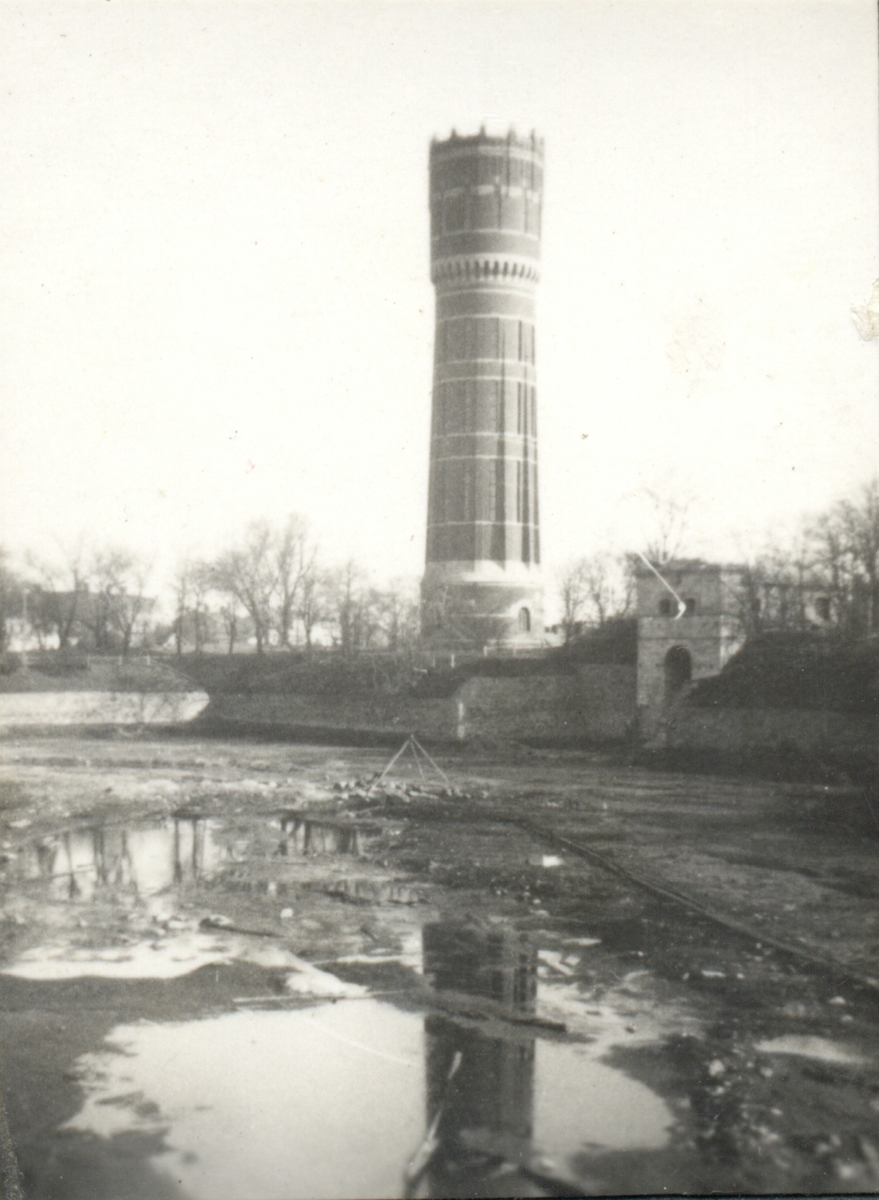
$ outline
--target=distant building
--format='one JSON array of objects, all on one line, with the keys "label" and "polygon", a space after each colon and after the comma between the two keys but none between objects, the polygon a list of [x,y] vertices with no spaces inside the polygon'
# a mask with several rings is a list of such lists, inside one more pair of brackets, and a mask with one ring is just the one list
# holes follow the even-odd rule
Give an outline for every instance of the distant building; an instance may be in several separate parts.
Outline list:
[{"label": "distant building", "polygon": [[744,640],[744,625],[741,612],[745,568],[741,565],[709,563],[698,560],[676,560],[656,567],[656,573],[643,564],[637,571],[638,658],[637,663],[637,701],[640,736],[648,741],[660,733],[665,715],[691,681],[717,674]]},{"label": "distant building", "polygon": [[34,586],[22,589],[19,603],[6,623],[7,647],[14,651],[43,650],[73,647],[101,652],[123,652],[147,642],[157,601],[154,597],[117,592],[92,592],[86,587],[73,591],[56,591]]},{"label": "distant building", "polygon": [[435,644],[476,648],[500,641],[533,642],[543,633],[543,595],[540,575],[535,356],[535,297],[538,275],[543,177],[543,143],[534,137],[488,137],[481,134],[432,143],[430,154],[431,272],[437,295],[426,559],[422,588],[422,631]]}]

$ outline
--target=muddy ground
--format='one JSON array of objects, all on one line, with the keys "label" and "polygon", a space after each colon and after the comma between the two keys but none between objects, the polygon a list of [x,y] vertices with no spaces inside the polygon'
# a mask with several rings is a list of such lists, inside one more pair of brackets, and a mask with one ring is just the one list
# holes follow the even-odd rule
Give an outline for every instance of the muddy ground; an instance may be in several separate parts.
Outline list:
[{"label": "muddy ground", "polygon": [[[858,788],[778,784],[653,772],[593,755],[534,753],[441,758],[452,787],[409,758],[372,794],[362,785],[386,765],[387,751],[119,735],[5,738],[2,752],[0,1017],[3,1097],[23,1193],[28,1198],[274,1200],[296,1197],[849,1192],[879,1191],[879,875],[879,814]],[[17,1187],[7,1151],[7,1195]]]}]

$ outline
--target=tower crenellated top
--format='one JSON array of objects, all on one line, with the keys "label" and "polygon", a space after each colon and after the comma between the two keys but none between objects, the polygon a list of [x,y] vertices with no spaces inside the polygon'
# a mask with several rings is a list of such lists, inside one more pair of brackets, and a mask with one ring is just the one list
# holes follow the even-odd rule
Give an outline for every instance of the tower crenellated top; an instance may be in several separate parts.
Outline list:
[{"label": "tower crenellated top", "polygon": [[432,157],[457,152],[474,147],[496,148],[502,151],[506,149],[529,152],[539,159],[543,160],[544,148],[544,140],[538,137],[533,129],[528,136],[518,136],[512,125],[506,135],[496,136],[488,135],[484,124],[477,134],[462,136],[453,128],[449,137],[444,140],[434,137],[431,142],[430,152]]}]

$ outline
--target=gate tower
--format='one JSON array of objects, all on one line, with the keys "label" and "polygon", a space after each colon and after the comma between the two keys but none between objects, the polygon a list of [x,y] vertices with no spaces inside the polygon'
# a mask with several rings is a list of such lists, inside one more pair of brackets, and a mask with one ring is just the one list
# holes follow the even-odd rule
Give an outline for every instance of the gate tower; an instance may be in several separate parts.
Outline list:
[{"label": "gate tower", "polygon": [[483,129],[478,135],[432,142],[430,155],[431,274],[436,294],[436,316],[426,560],[422,589],[422,625],[425,636],[436,644],[481,647],[493,640],[529,642],[543,632],[538,509],[535,350],[535,296],[538,274],[543,176],[543,142],[534,136],[488,137]]}]

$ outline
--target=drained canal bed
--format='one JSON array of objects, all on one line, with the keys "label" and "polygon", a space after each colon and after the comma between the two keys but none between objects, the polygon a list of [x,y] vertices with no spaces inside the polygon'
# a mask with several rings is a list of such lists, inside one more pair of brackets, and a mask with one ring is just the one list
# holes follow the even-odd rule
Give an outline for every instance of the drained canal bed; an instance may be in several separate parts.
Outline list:
[{"label": "drained canal bed", "polygon": [[267,780],[180,783],[166,766],[161,787],[114,811],[11,807],[5,815],[0,1013],[3,1091],[25,1195],[30,1198],[244,1200],[314,1197],[630,1194],[662,1191],[865,1191],[879,1188],[874,1128],[879,1110],[875,998],[868,983],[857,985],[723,929],[537,839],[488,806],[461,809],[457,800],[371,801],[305,780],[307,802]]}]

